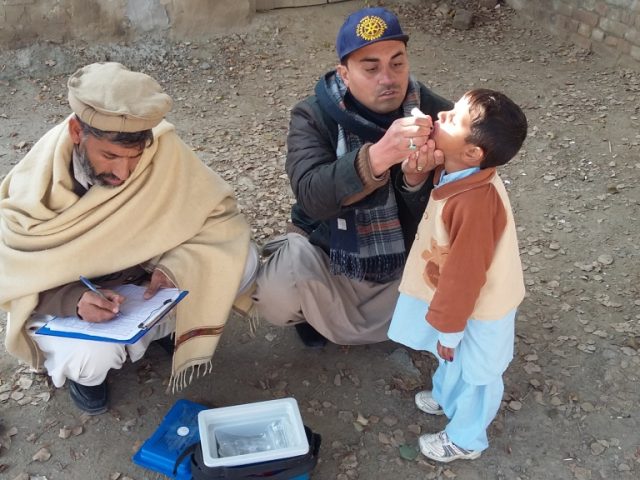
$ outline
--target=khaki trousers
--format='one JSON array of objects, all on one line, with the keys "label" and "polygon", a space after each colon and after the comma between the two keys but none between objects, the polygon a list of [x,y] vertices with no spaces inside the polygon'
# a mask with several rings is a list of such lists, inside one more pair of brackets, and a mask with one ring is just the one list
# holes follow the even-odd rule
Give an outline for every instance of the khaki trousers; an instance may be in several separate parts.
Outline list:
[{"label": "khaki trousers", "polygon": [[313,245],[303,236],[297,233],[288,233],[281,247],[270,256],[260,270],[253,299],[261,317],[273,324],[281,326],[292,325],[305,321],[333,343],[347,345],[374,343],[388,340],[387,332],[398,296],[399,279],[390,283],[384,284],[349,279],[341,275],[331,275],[329,268],[329,258],[323,250]]}]

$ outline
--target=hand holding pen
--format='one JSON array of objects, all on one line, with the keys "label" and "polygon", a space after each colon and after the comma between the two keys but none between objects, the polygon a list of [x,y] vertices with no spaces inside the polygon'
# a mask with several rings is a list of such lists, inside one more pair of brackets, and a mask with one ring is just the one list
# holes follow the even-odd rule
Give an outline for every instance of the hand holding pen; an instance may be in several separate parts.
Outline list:
[{"label": "hand holding pen", "polygon": [[80,280],[89,290],[82,295],[77,305],[77,313],[79,317],[86,321],[99,323],[111,320],[119,313],[121,304],[125,301],[125,297],[113,291],[106,289],[100,289],[85,277],[80,276]]}]

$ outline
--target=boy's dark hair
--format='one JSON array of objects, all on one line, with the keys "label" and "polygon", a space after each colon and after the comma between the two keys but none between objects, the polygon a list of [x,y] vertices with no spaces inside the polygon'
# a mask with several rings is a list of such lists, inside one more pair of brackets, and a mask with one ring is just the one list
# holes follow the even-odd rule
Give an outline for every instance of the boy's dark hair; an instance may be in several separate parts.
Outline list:
[{"label": "boy's dark hair", "polygon": [[527,135],[527,119],[520,107],[505,95],[497,91],[486,89],[475,89],[464,94],[468,101],[471,120],[470,134],[465,141],[482,148],[484,152],[484,157],[480,165],[481,169],[503,165],[510,161],[517,153],[521,147]]},{"label": "boy's dark hair", "polygon": [[136,147],[143,149],[152,145],[154,140],[152,130],[145,130],[137,132],[116,132],[104,131],[93,127],[82,121],[76,114],[76,118],[82,128],[82,132],[86,135],[91,135],[97,138],[105,139],[113,143],[127,147]]}]

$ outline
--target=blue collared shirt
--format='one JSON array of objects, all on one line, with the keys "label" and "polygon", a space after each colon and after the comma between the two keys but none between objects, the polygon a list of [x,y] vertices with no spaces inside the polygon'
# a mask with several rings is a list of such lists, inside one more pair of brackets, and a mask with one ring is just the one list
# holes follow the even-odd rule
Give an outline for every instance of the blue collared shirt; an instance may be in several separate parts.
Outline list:
[{"label": "blue collared shirt", "polygon": [[438,188],[448,183],[458,180],[460,180],[473,174],[481,170],[479,167],[472,167],[451,173],[447,173],[443,170],[441,174],[440,182],[433,188]]}]

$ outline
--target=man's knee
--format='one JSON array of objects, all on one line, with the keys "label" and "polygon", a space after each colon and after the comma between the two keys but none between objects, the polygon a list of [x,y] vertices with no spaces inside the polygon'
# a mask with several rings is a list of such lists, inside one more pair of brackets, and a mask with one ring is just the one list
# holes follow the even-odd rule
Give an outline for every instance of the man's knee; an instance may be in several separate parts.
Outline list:
[{"label": "man's knee", "polygon": [[257,278],[255,291],[253,297],[254,302],[258,310],[259,316],[270,323],[280,326],[284,326],[302,321],[300,304],[296,290],[295,283],[291,281],[290,277],[284,270],[275,270],[266,264],[261,270]]},{"label": "man's knee", "polygon": [[296,249],[292,249],[291,241],[286,240],[281,243],[279,247],[267,260],[260,269],[256,282],[256,289],[253,296],[253,300],[258,310],[260,317],[275,325],[283,326],[303,321],[300,298],[297,289],[297,281],[294,272],[294,266],[296,254]]},{"label": "man's knee", "polygon": [[110,369],[119,369],[124,363],[126,359],[126,352],[124,346],[116,343],[102,342],[86,342],[92,344],[86,348],[79,348],[74,351],[72,355],[68,355],[64,366],[63,366],[65,378],[87,386],[97,385],[103,382],[107,374]]}]

